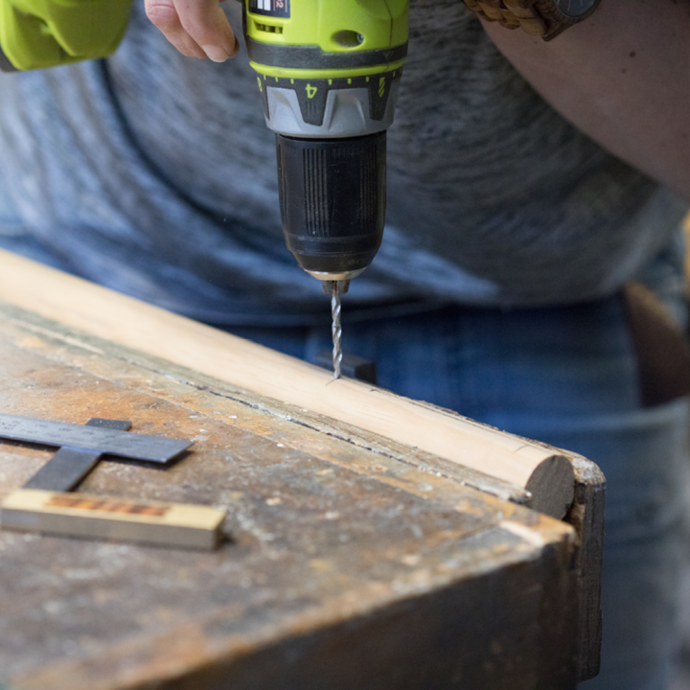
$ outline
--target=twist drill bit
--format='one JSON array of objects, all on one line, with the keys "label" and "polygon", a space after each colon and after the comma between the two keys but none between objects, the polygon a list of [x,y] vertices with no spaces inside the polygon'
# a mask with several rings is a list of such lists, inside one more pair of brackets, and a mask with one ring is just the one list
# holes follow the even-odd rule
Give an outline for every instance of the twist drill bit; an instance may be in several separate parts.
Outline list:
[{"label": "twist drill bit", "polygon": [[334,380],[340,379],[342,373],[342,362],[343,356],[341,344],[342,338],[341,313],[341,296],[347,292],[349,288],[350,280],[322,281],[322,288],[325,294],[330,295],[331,299],[332,332],[333,350],[333,362]]},{"label": "twist drill bit", "polygon": [[342,357],[343,358],[341,343],[342,338],[341,315],[341,296],[336,286],[331,295],[332,334],[333,346],[333,362],[334,380],[341,378]]}]

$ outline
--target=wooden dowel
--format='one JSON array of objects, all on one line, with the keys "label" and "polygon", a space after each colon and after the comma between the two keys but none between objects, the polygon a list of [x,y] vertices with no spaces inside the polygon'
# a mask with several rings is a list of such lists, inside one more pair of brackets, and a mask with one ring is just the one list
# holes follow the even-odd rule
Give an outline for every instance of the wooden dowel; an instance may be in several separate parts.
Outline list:
[{"label": "wooden dowel", "polygon": [[0,250],[0,300],[114,342],[176,363],[268,397],[287,402],[418,448],[526,488],[533,494],[533,507],[556,517],[562,518],[573,497],[573,470],[568,460],[553,450],[501,432],[425,403],[411,400],[351,379],[334,380],[329,372],[299,360],[64,273]]}]

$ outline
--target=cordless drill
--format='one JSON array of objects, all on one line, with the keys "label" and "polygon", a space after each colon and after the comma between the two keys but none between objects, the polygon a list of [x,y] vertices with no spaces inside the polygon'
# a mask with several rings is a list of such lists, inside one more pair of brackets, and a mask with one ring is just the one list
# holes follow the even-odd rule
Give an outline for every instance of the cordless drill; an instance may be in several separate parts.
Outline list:
[{"label": "cordless drill", "polygon": [[386,193],[386,131],[393,121],[397,91],[407,50],[409,0],[246,0],[244,7],[244,27],[250,63],[256,72],[268,127],[276,133],[281,217],[288,247],[302,268],[321,281],[348,281],[362,272],[371,262],[380,245],[384,224]]},{"label": "cordless drill", "polygon": [[[242,0],[244,31],[251,65],[255,71],[268,127],[276,133],[280,207],[287,246],[303,269],[324,283],[324,291],[332,296],[335,373],[339,376],[340,295],[348,290],[349,281],[361,273],[371,262],[380,246],[384,224],[386,198],[386,129],[392,124],[398,87],[407,50],[409,0]],[[33,69],[107,55],[113,51],[122,37],[131,0],[4,0],[0,0],[0,63],[0,69]]]},{"label": "cordless drill", "polygon": [[341,363],[340,295],[348,290],[349,282],[368,267],[380,246],[384,226],[386,198],[386,129],[392,124],[398,87],[407,50],[409,0],[244,0],[243,11],[244,30],[251,67],[255,70],[268,127],[276,133],[277,158],[281,217],[287,245],[301,267],[323,283],[324,292],[331,295],[334,376],[339,379]]}]

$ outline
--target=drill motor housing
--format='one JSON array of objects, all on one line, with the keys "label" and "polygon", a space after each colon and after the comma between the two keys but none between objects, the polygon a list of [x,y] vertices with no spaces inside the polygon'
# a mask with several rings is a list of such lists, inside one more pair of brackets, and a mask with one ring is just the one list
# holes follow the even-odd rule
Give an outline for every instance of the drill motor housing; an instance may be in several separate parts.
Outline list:
[{"label": "drill motor housing", "polygon": [[322,281],[346,281],[360,274],[371,262],[380,246],[385,218],[386,186],[386,131],[393,121],[397,92],[407,51],[409,0],[244,0],[244,30],[250,62],[256,73],[267,125],[276,135],[281,215],[287,245],[301,267]]}]

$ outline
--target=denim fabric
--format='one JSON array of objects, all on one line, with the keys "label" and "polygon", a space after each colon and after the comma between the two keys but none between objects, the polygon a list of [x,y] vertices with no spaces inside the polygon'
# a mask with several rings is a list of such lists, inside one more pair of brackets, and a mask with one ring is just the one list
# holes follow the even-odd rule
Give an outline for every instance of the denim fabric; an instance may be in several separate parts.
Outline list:
[{"label": "denim fabric", "polygon": [[[604,626],[603,659],[601,676],[581,686],[587,690],[663,690],[667,688],[678,641],[676,614],[679,591],[679,556],[684,533],[687,402],[682,400],[653,408],[640,407],[635,359],[621,300],[612,297],[594,303],[570,307],[503,310],[449,306],[425,313],[348,324],[346,297],[344,307],[344,351],[377,361],[379,385],[404,395],[425,400],[506,430],[576,451],[599,464],[608,478],[607,525],[603,590]],[[234,328],[233,333],[312,362],[318,351],[331,348],[328,323],[322,328]],[[61,268],[60,263],[24,233],[7,203],[3,203],[0,184],[0,246]],[[659,259],[659,269],[647,275],[664,277],[663,296],[675,302],[675,314],[682,314],[677,281],[669,280],[669,266],[677,265],[666,256]]]}]

